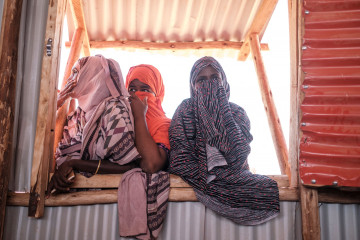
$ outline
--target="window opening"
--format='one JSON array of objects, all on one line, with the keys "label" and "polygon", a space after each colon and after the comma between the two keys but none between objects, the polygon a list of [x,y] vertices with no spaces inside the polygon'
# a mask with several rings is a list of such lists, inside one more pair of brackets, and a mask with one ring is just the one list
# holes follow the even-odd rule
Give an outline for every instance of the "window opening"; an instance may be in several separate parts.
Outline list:
[{"label": "window opening", "polygon": [[[267,118],[262,101],[256,72],[252,58],[249,56],[246,61],[238,61],[235,53],[225,54],[218,50],[213,56],[222,64],[231,88],[230,100],[244,108],[250,118],[251,126],[251,132],[254,138],[251,144],[251,152],[249,156],[249,164],[252,171],[259,174],[270,175],[277,175],[281,174],[269,127]],[[167,116],[171,118],[177,107],[182,101],[190,96],[189,81],[190,71],[193,64],[197,59],[210,52],[192,51],[190,55],[183,52],[135,50],[131,51],[109,48],[91,48],[91,55],[101,54],[107,58],[111,58],[119,62],[124,80],[130,67],[140,64],[151,64],[158,68],[163,78],[165,86],[165,97],[162,105]],[[285,138],[288,147],[290,108],[290,77],[289,32],[287,3],[279,1],[261,42],[268,43],[270,50],[261,52],[272,93]],[[67,27],[67,19],[65,16],[63,28],[62,53],[58,89],[60,89],[70,48],[65,46],[66,41],[71,41]]]}]

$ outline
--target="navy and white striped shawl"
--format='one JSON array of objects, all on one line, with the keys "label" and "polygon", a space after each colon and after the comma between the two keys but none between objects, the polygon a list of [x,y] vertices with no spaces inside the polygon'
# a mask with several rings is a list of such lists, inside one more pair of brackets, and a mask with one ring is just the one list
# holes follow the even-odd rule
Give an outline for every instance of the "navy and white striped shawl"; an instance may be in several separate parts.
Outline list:
[{"label": "navy and white striped shawl", "polygon": [[[247,161],[250,150],[250,143],[252,139],[250,132],[250,122],[244,109],[235,104],[228,101],[230,90],[226,77],[219,63],[214,58],[206,57],[201,59],[194,65],[191,76],[191,98],[184,100],[175,113],[173,117],[169,131],[171,150],[169,172],[180,176],[193,187],[199,200],[206,206],[221,215],[239,224],[246,225],[253,225],[262,223],[276,216],[279,212],[279,195],[277,183],[268,177],[250,173]],[[196,91],[194,87],[194,81],[201,70],[210,65],[221,73],[222,81],[214,80],[205,81]]]}]

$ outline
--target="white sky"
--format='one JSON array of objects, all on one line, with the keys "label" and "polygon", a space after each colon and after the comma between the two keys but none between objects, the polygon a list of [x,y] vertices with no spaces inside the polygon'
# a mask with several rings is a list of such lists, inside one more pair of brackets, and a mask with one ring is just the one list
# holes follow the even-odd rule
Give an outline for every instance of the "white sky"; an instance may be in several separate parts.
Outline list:
[{"label": "white sky", "polygon": [[[226,74],[231,89],[230,100],[231,101],[243,107],[246,111],[251,122],[251,132],[254,138],[251,144],[252,149],[249,158],[249,164],[251,169],[257,173],[271,175],[280,173],[279,167],[267,119],[261,97],[256,73],[251,56],[244,62],[237,61],[235,58],[223,58],[215,57],[221,64]],[[268,78],[281,123],[285,138],[288,143],[290,116],[290,70],[288,14],[287,1],[279,1],[263,38],[261,42],[269,44],[270,51],[263,51],[262,54]],[[121,68],[124,80],[130,67],[139,64],[150,64],[158,68],[163,78],[165,86],[165,97],[163,103],[163,108],[169,118],[171,118],[177,107],[182,101],[190,96],[189,81],[190,71],[195,61],[201,57],[193,56],[185,57],[178,54],[155,54],[151,52],[141,51],[128,52],[111,49],[106,50],[92,49],[90,54],[101,54],[105,57],[114,59],[118,61]],[[60,74],[60,80],[64,72],[69,50],[63,47]],[[68,36],[63,36],[63,39],[69,39]],[[67,33],[67,29],[63,29],[63,33]]]}]

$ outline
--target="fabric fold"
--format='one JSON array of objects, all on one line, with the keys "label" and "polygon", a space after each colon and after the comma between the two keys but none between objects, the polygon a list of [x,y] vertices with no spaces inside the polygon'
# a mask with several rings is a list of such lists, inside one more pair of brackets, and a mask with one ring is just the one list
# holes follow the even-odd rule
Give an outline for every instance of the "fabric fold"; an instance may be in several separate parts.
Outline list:
[{"label": "fabric fold", "polygon": [[118,204],[119,230],[120,236],[127,237],[135,237],[139,239],[151,239],[151,236],[156,238],[159,236],[166,214],[168,200],[170,189],[169,173],[161,171],[154,174],[146,174],[139,168],[135,168],[123,174],[118,190]]}]

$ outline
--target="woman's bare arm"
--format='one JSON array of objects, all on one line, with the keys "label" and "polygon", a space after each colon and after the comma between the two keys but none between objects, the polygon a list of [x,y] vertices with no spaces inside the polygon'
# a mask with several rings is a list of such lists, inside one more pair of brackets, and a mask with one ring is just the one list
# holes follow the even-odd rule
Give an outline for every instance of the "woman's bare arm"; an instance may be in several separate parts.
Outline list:
[{"label": "woman's bare arm", "polygon": [[[71,172],[73,170],[84,172],[95,173],[95,172],[99,165],[99,161],[93,160],[95,161],[89,161],[78,159],[66,161],[60,165],[53,175],[48,187],[48,195],[52,191],[50,190],[55,189],[59,190],[63,192],[69,191],[70,186],[73,184],[74,180],[68,180],[67,177]],[[97,173],[103,174],[107,173],[108,174],[118,174],[123,173],[134,168],[138,166],[136,162],[132,162],[128,164],[124,165],[119,165],[111,162],[107,160],[101,160],[101,164]]]}]

